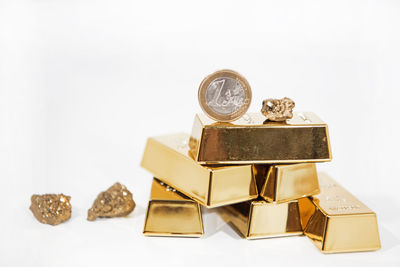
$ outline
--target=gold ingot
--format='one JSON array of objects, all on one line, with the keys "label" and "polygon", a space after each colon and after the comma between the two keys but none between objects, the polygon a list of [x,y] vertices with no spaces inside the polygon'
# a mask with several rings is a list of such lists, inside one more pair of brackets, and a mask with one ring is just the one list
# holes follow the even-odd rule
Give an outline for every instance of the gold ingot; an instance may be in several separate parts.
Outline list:
[{"label": "gold ingot", "polygon": [[331,152],[327,125],[322,121],[313,113],[295,113],[292,119],[286,120],[286,122],[275,122],[267,121],[261,113],[250,113],[233,122],[216,122],[209,118],[203,114],[197,114],[194,123],[189,145],[191,149],[190,153],[195,160],[202,164],[231,164],[276,163],[324,162],[331,160]]},{"label": "gold ingot", "polygon": [[172,134],[148,139],[142,160],[141,166],[153,173],[155,177],[178,190],[201,204],[210,208],[225,205],[241,202],[257,198],[258,194],[256,184],[251,165],[231,166],[202,166],[191,158],[188,153],[189,149],[188,144],[189,134]]},{"label": "gold ingot", "polygon": [[353,252],[376,250],[380,248],[380,242],[376,214],[365,205],[347,191],[335,181],[327,175],[319,173],[319,180],[321,193],[312,197],[299,200],[300,212],[305,235],[309,237],[320,250],[324,253]]},{"label": "gold ingot", "polygon": [[267,200],[269,202],[274,202],[281,203],[317,194],[320,192],[317,173],[315,163],[300,163],[298,164],[274,165],[254,165],[254,170],[257,183],[259,187],[260,196]]},{"label": "gold ingot", "polygon": [[297,200],[278,204],[279,203],[270,203],[263,200],[255,200],[223,207],[219,208],[219,212],[221,216],[226,222],[232,226],[246,239],[254,239],[276,237],[299,235],[303,234],[300,220],[299,209]]},{"label": "gold ingot", "polygon": [[151,197],[148,205],[143,233],[147,236],[170,236],[193,237],[199,237],[204,234],[202,216],[200,205],[194,201],[177,191],[173,188],[168,186],[157,179],[153,179],[151,194]]}]

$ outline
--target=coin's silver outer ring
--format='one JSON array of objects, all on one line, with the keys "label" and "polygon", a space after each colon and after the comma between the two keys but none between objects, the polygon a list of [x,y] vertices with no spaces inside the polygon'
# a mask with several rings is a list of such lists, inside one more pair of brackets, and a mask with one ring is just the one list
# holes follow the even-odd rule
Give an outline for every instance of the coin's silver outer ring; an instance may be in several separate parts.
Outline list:
[{"label": "coin's silver outer ring", "polygon": [[[228,70],[226,69],[217,71],[207,76],[201,83],[199,87],[198,93],[198,97],[200,105],[204,113],[208,116],[214,120],[222,122],[228,122],[236,120],[243,116],[247,111],[250,105],[252,97],[252,94],[250,86],[247,80],[241,75],[233,70]],[[206,103],[206,94],[208,86],[217,78],[231,78],[235,80],[240,83],[244,91],[245,98],[244,99],[244,104],[236,112],[229,114],[221,114],[216,112],[209,107]]]}]

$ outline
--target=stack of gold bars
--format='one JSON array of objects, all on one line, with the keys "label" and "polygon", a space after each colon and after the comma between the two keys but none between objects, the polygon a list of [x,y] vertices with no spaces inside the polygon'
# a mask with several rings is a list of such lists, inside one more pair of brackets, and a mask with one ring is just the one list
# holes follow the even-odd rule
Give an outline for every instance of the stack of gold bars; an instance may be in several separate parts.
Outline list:
[{"label": "stack of gold bars", "polygon": [[[218,208],[218,212],[227,223],[235,228],[242,237],[250,239],[303,235],[308,236],[323,253],[366,251],[380,249],[380,243],[376,214],[348,192],[333,179],[322,173],[317,174],[316,163],[331,161],[331,151],[327,125],[314,114],[305,112],[290,114],[283,120],[276,118],[277,113],[287,110],[277,108],[285,99],[264,101],[263,113],[246,113],[251,97],[248,96],[250,88],[242,76],[232,71],[223,70],[215,73],[207,77],[200,86],[199,95],[200,104],[207,115],[196,114],[191,135],[182,133],[149,138],[146,145],[141,165],[153,174],[154,178],[144,226],[144,234],[150,236],[174,236],[197,237],[204,235],[201,206],[208,208]],[[266,115],[266,109],[270,110],[275,117]],[[217,113],[222,114],[220,120]]]}]

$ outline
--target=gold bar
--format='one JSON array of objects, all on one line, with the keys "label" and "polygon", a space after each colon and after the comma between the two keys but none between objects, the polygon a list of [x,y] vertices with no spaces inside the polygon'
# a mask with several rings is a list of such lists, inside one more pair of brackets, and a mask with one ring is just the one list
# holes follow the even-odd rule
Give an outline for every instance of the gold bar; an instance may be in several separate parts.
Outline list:
[{"label": "gold bar", "polygon": [[323,253],[354,252],[376,250],[380,248],[380,242],[376,214],[331,178],[325,174],[319,173],[319,180],[321,193],[312,197],[299,200],[300,212],[302,219],[302,225],[305,227],[304,232]]},{"label": "gold bar", "polygon": [[235,121],[229,123],[217,122],[214,121],[203,114],[196,115],[189,144],[191,156],[197,161],[202,164],[232,164],[279,163],[322,162],[331,161],[331,152],[327,125],[312,113],[295,113],[292,119],[282,122],[275,122],[265,121],[265,117],[261,114],[254,113],[250,113]]},{"label": "gold bar", "polygon": [[148,205],[143,233],[147,236],[171,236],[194,237],[199,237],[204,234],[202,216],[200,205],[194,201],[179,192],[156,179],[153,179],[151,194],[151,197]]},{"label": "gold bar", "polygon": [[303,233],[300,220],[298,201],[296,200],[279,204],[277,203],[269,203],[263,200],[256,200],[236,204],[219,208],[219,212],[221,216],[226,222],[232,226],[246,239],[253,239],[288,236],[297,235],[302,235]]},{"label": "gold bar", "polygon": [[269,202],[274,202],[281,203],[317,194],[320,192],[317,173],[315,163],[301,163],[297,164],[275,165],[254,165],[254,171],[257,184],[259,187],[260,196]]},{"label": "gold bar", "polygon": [[257,198],[258,194],[256,184],[251,165],[231,166],[202,166],[192,159],[188,154],[189,149],[188,144],[189,138],[189,134],[175,134],[151,138],[148,139],[142,160],[141,166],[153,173],[157,178],[178,190],[201,204],[210,208],[225,205],[241,202]]}]

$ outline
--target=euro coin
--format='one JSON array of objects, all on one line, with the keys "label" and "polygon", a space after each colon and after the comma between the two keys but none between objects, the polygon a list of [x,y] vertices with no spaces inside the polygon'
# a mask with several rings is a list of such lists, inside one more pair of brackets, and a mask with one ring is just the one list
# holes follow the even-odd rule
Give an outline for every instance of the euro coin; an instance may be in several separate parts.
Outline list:
[{"label": "euro coin", "polygon": [[220,70],[208,76],[201,82],[198,93],[199,102],[202,109],[208,116],[217,121],[226,122],[233,121],[244,115],[248,109],[250,105],[252,95],[250,86],[246,79],[237,72],[230,70]]}]

